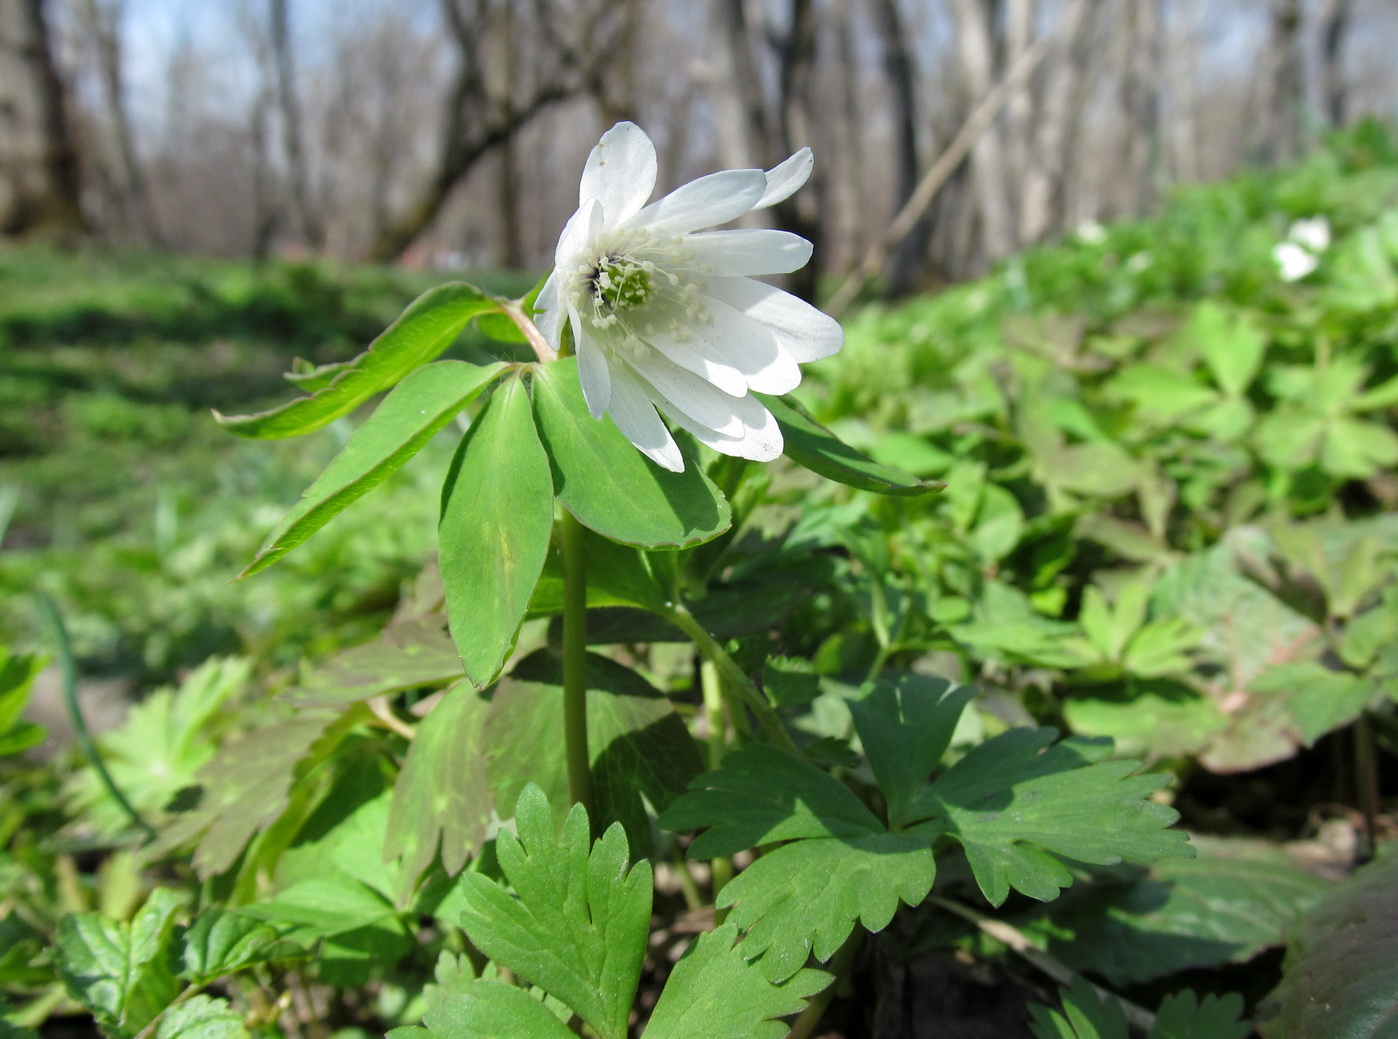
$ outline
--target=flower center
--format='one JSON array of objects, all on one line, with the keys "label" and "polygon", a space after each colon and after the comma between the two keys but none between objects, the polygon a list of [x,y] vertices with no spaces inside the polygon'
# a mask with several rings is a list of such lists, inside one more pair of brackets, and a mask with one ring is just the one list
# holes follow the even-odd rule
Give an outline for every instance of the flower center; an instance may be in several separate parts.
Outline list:
[{"label": "flower center", "polygon": [[594,300],[607,310],[612,312],[638,306],[645,302],[651,291],[651,280],[650,269],[653,265],[639,262],[626,255],[608,254],[597,261],[588,276]]}]

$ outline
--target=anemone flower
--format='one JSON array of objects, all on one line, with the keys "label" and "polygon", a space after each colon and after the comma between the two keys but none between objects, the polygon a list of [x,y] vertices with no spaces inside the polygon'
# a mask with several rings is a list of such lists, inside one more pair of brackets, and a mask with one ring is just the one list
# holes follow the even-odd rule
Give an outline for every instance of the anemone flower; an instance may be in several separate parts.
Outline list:
[{"label": "anemone flower", "polygon": [[656,150],[648,136],[632,122],[621,122],[605,133],[588,158],[581,180],[578,209],[564,228],[555,252],[555,265],[537,300],[538,326],[555,349],[562,350],[565,328],[570,332],[584,396],[595,419],[608,413],[629,441],[660,466],[682,472],[685,460],[660,414],[720,453],[762,462],[782,454],[782,435],[772,415],[750,391],[782,395],[796,388],[802,376],[798,365],[833,354],[844,342],[839,323],[796,297],[749,276],[787,273],[802,267],[811,257],[811,243],[789,232],[754,229],[701,231],[784,200],[806,182],[813,164],[810,149],[803,149],[772,170],[728,170],[704,176],[647,205],[657,178]]}]

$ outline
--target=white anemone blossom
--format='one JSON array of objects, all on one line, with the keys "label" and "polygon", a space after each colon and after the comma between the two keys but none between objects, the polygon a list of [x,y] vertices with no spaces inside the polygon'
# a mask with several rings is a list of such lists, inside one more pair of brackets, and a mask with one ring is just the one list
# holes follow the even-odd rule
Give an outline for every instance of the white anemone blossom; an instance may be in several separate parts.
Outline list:
[{"label": "white anemone blossom", "polygon": [[579,208],[565,226],[555,252],[555,266],[537,298],[538,327],[555,349],[561,349],[564,327],[570,328],[584,396],[594,418],[609,414],[630,442],[659,465],[676,472],[684,469],[684,459],[661,415],[721,453],[762,462],[782,454],[782,436],[774,417],[749,391],[783,395],[797,387],[802,376],[798,365],[834,354],[844,342],[839,323],[796,297],[749,277],[792,272],[807,263],[813,247],[804,238],[783,231],[751,229],[700,231],[784,200],[807,181],[814,160],[805,148],[772,170],[728,170],[704,176],[647,205],[657,177],[656,151],[649,137],[633,123],[621,122],[605,133],[588,158],[581,180]]}]

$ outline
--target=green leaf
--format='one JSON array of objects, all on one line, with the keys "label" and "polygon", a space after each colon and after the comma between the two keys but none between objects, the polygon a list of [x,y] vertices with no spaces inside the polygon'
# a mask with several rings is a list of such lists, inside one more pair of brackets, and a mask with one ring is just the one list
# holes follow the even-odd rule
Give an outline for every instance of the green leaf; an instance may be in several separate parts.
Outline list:
[{"label": "green leaf", "polygon": [[1279,846],[1254,839],[1194,837],[1197,858],[1162,860],[1143,872],[1111,873],[1075,890],[1045,910],[1037,920],[1019,924],[1029,935],[1045,935],[1047,951],[1074,970],[1093,973],[1115,986],[1137,985],[1190,969],[1214,969],[1228,963],[1243,963],[1266,949],[1280,945],[1293,922],[1333,887],[1332,883],[1307,871]]},{"label": "green leaf", "polygon": [[445,629],[445,620],[439,612],[427,616],[390,624],[377,639],[341,652],[309,673],[301,684],[282,694],[282,699],[298,707],[336,706],[423,687],[440,686],[463,676],[460,656]]},{"label": "green leaf", "polygon": [[536,368],[533,381],[533,399],[539,434],[551,462],[554,492],[583,525],[615,541],[650,548],[683,548],[709,541],[731,527],[731,512],[725,497],[698,465],[692,463],[681,473],[670,472],[641,455],[610,419],[592,419],[582,394],[574,358]]},{"label": "green leaf", "polygon": [[1383,699],[1382,686],[1371,678],[1350,672],[1333,670],[1316,661],[1302,661],[1271,667],[1249,685],[1250,692],[1266,695],[1284,703],[1297,726],[1302,741],[1308,746],[1327,733],[1350,723],[1372,704]]},{"label": "green leaf", "polygon": [[896,831],[908,823],[907,809],[944,756],[961,713],[976,691],[969,687],[957,687],[943,679],[907,673],[890,682],[877,682],[865,700],[849,702],[849,709],[870,767],[887,802],[889,823]]},{"label": "green leaf", "polygon": [[511,1039],[576,1039],[575,1034],[538,999],[521,989],[498,981],[476,979],[464,993],[448,998],[424,1016],[425,1029],[396,1029],[389,1033],[389,1039],[408,1039],[412,1034],[438,1036],[442,1039],[497,1039],[507,1036]]},{"label": "green leaf", "polygon": [[1249,312],[1230,312],[1210,299],[1198,305],[1185,334],[1193,336],[1199,349],[1221,389],[1230,397],[1239,397],[1248,389],[1261,367],[1267,343]]},{"label": "green leaf", "polygon": [[70,995],[93,1014],[107,1035],[123,1039],[136,1035],[172,1001],[181,989],[173,970],[175,916],[183,904],[180,896],[168,888],[156,888],[130,923],[116,921],[97,913],[77,913],[64,917],[58,928],[55,955],[57,971]]},{"label": "green leaf", "polygon": [[859,489],[892,495],[912,496],[930,493],[939,489],[939,485],[926,482],[892,467],[876,462],[844,443],[812,417],[796,399],[752,393],[776,418],[784,438],[784,452],[792,461],[824,477]]},{"label": "green leaf", "polygon": [[888,926],[900,902],[918,906],[931,890],[936,868],[927,838],[918,836],[879,833],[857,838],[801,840],[789,843],[760,857],[723,888],[717,900],[718,907],[734,906],[728,920],[747,932],[739,948],[745,958],[762,956],[759,965],[769,980],[782,981],[796,973],[812,952],[819,961],[829,960],[849,936],[857,919],[871,933]]},{"label": "green leaf", "polygon": [[1155,1023],[1147,1039],[1246,1039],[1253,1034],[1251,1025],[1243,1019],[1244,1004],[1241,995],[1231,993],[1221,996],[1210,994],[1199,1000],[1192,991],[1187,990],[1166,997],[1158,1009]]},{"label": "green leaf", "polygon": [[307,953],[295,944],[282,939],[279,931],[268,924],[216,908],[210,908],[201,912],[183,934],[179,976],[197,985],[207,984],[227,974],[256,964],[303,958]]},{"label": "green leaf", "polygon": [[689,847],[690,857],[705,858],[727,855],[773,841],[814,837],[857,838],[884,832],[883,825],[848,788],[818,767],[770,745],[750,743],[727,755],[720,770],[703,774],[692,782],[690,791],[677,799],[658,819],[662,828],[677,831],[709,826]]},{"label": "green leaf", "polygon": [[[628,834],[633,855],[649,855],[652,841],[647,802],[658,811],[669,805],[704,767],[695,742],[670,702],[636,673],[602,656],[587,654],[586,671],[589,752],[599,821],[620,821]],[[520,660],[510,675],[500,681],[491,699],[485,731],[490,783],[497,805],[514,804],[528,783],[537,783],[548,797],[562,802],[568,795],[566,764],[556,749],[564,743],[561,659],[546,649]]]},{"label": "green leaf", "polygon": [[823,989],[833,980],[826,973],[803,969],[780,985],[773,983],[743,957],[740,945],[734,945],[738,930],[731,924],[727,924],[700,936],[673,969],[643,1035],[648,1039],[781,1039],[788,1028],[776,1019],[802,1011],[808,998]]},{"label": "green leaf", "polygon": [[1080,976],[1074,976],[1070,987],[1060,990],[1062,1014],[1034,1003],[1029,1006],[1032,1018],[1031,1029],[1038,1039],[1128,1039],[1128,1026],[1124,1012],[1117,1001],[1096,991],[1092,985]]},{"label": "green leaf", "polygon": [[909,818],[926,820],[915,829],[929,833],[942,831],[962,844],[982,893],[993,905],[1001,905],[1012,888],[1039,900],[1052,900],[1073,878],[1055,855],[1097,864],[1114,864],[1125,858],[1141,861],[1194,855],[1183,832],[1165,829],[1179,817],[1173,809],[1146,799],[1169,781],[1166,775],[1133,775],[1138,763],[1129,761],[1090,762],[1083,753],[1087,745],[1069,741],[1048,747],[1055,735],[1052,729],[1011,729],[972,749],[920,795],[909,809]]},{"label": "green leaf", "polygon": [[[417,727],[415,736],[394,786],[384,845],[385,858],[403,857],[402,877],[405,884],[413,883],[437,857],[439,846],[442,868],[450,875],[456,875],[485,840],[491,812],[483,734],[489,702],[464,681],[449,688]],[[399,890],[400,901],[408,892]]]},{"label": "green leaf", "polygon": [[262,439],[290,437],[313,432],[354,409],[375,394],[390,387],[446,350],[473,317],[499,307],[495,302],[474,287],[463,283],[450,283],[428,290],[406,308],[402,315],[349,365],[337,371],[331,381],[308,397],[299,398],[270,411],[244,416],[224,416],[215,411],[215,420],[239,436]]},{"label": "green leaf", "polygon": [[4,734],[15,726],[26,703],[34,681],[46,662],[41,656],[26,654],[12,654],[4,647],[0,645],[0,734]]},{"label": "green leaf", "polygon": [[1392,1039],[1398,1019],[1398,853],[1398,846],[1390,842],[1377,860],[1361,868],[1306,913],[1294,931],[1288,945],[1282,981],[1260,1007],[1257,1024],[1263,1039]]},{"label": "green leaf", "polygon": [[532,785],[525,788],[516,807],[517,838],[502,830],[496,840],[500,866],[515,895],[476,872],[463,877],[467,906],[462,923],[471,941],[496,963],[549,993],[578,1014],[602,1039],[624,1039],[644,955],[650,915],[652,875],[648,861],[628,866],[626,838],[620,825],[612,825],[591,850],[587,813],[578,805],[569,813],[561,839],[557,837],[553,813],[541,789]]},{"label": "green leaf", "polygon": [[238,1039],[249,1034],[241,1015],[234,1010],[228,1000],[200,994],[170,1008],[161,1018],[155,1033],[155,1039]]},{"label": "green leaf", "polygon": [[440,535],[440,562],[450,628],[469,679],[480,689],[492,683],[512,649],[547,554],[553,519],[553,492],[548,460],[536,434],[527,391],[521,378],[511,378],[502,385],[465,436],[444,487]]},{"label": "green leaf", "polygon": [[335,516],[402,467],[506,368],[502,363],[478,366],[459,361],[440,361],[412,371],[393,389],[368,419],[349,438],[342,450],[303,494],[301,501],[287,514],[240,576],[247,577],[264,569],[308,539]]}]

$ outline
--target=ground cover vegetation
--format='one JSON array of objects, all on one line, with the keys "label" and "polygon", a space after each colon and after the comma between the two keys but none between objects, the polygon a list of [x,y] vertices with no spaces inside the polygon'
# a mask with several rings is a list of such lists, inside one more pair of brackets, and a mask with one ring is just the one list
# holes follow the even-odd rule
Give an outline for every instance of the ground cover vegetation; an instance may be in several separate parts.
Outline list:
[{"label": "ground cover vegetation", "polygon": [[[1296,168],[1183,191],[1156,220],[1080,230],[1071,240],[1013,258],[984,280],[850,316],[843,351],[808,367],[797,403],[771,398],[787,457],[761,466],[678,438],[692,464],[674,474],[646,463],[624,438],[595,439],[573,360],[538,366],[496,303],[529,287],[507,278],[431,290],[364,355],[363,348],[431,278],[374,271],[17,251],[0,255],[0,528],[0,981],[5,1039],[93,1025],[107,1037],[596,1036],[991,1035],[1369,1037],[1391,1035],[1398,994],[1392,775],[1397,748],[1398,150],[1367,125]],[[127,683],[137,702],[94,745],[33,756],[45,733],[20,715],[45,665]],[[253,437],[320,430],[297,439],[236,439],[212,422],[212,406]]]}]

